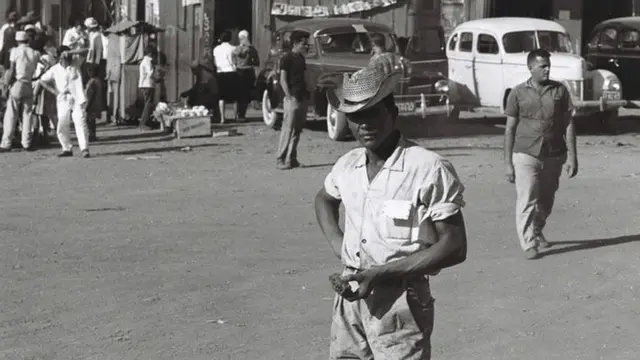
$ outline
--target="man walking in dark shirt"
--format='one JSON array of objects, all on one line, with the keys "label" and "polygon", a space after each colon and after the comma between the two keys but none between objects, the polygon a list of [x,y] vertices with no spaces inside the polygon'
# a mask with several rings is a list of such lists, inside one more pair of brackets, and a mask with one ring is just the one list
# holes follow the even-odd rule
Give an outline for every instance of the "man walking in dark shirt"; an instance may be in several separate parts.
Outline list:
[{"label": "man walking in dark shirt", "polygon": [[290,52],[284,55],[281,60],[280,71],[281,69],[280,81],[284,95],[284,99],[283,103],[284,113],[283,121],[277,155],[277,168],[284,170],[290,169],[301,166],[297,159],[297,148],[302,130],[306,120],[308,91],[305,82],[305,77],[306,63],[304,55],[308,49],[308,39],[309,35],[307,33],[294,31],[290,38],[292,47]]},{"label": "man walking in dark shirt", "polygon": [[530,52],[527,59],[531,76],[529,80],[516,86],[510,93],[507,102],[505,112],[507,119],[505,134],[505,156],[507,181],[515,184],[517,194],[516,215],[516,225],[521,247],[527,259],[534,259],[538,257],[538,248],[547,248],[551,246],[542,233],[553,206],[563,165],[566,164],[567,175],[572,179],[578,172],[578,163],[576,147],[576,133],[573,118],[573,108],[569,92],[563,84],[549,79],[551,54],[547,50],[538,49]]}]

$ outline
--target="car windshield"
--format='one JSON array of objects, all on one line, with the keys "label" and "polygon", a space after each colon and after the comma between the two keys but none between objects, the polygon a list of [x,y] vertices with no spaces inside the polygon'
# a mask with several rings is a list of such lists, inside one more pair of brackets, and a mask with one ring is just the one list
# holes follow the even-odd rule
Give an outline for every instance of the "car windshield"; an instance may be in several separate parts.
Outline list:
[{"label": "car windshield", "polygon": [[[370,54],[372,51],[372,44],[371,37],[374,33],[368,33],[361,32],[357,33],[341,33],[327,34],[319,36],[319,41],[323,53],[327,53],[334,54],[338,53],[361,54]],[[383,35],[385,39],[386,52],[396,52],[396,44],[394,36],[388,33]]]},{"label": "car windshield", "polygon": [[568,35],[560,32],[550,31],[520,31],[505,34],[502,39],[504,48],[506,53],[512,53],[529,52],[535,49],[540,48],[544,49],[550,52],[567,53],[571,53],[573,52],[570,39]]}]

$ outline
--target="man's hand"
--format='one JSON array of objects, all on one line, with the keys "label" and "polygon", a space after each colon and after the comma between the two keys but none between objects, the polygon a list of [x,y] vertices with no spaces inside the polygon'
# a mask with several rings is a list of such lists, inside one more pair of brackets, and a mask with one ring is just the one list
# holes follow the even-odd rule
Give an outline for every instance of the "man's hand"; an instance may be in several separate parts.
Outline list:
[{"label": "man's hand", "polygon": [[575,177],[578,173],[578,161],[576,157],[570,157],[567,161],[565,165],[565,170],[569,178],[571,178]]},{"label": "man's hand", "polygon": [[515,172],[513,164],[507,164],[506,167],[505,175],[506,179],[509,183],[514,183],[515,181]]},{"label": "man's hand", "polygon": [[373,290],[375,283],[377,279],[377,275],[376,271],[372,269],[370,269],[354,274],[342,276],[342,280],[346,282],[355,281],[359,283],[358,289],[352,294],[348,294],[343,297],[350,302],[366,298],[370,295]]}]

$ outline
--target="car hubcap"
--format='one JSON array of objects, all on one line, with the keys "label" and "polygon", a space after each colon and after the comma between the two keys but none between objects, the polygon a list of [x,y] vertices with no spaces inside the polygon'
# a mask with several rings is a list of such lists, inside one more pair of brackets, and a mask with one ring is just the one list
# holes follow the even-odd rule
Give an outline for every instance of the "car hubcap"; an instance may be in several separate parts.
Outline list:
[{"label": "car hubcap", "polygon": [[328,125],[328,129],[330,133],[333,133],[335,129],[337,118],[337,112],[331,107],[330,106],[327,113]]},{"label": "car hubcap", "polygon": [[265,95],[263,97],[262,107],[263,111],[263,116],[265,121],[270,123],[272,120],[273,116],[273,112],[271,108],[270,100],[267,93],[265,91]]}]

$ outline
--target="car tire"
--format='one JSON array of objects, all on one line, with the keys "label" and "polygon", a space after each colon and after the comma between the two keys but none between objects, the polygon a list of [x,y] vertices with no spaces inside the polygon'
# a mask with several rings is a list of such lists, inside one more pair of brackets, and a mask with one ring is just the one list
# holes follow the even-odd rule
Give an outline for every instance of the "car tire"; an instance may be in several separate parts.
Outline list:
[{"label": "car tire", "polygon": [[272,108],[268,90],[264,90],[262,98],[262,107],[261,105],[262,110],[263,120],[266,126],[273,129],[277,129],[282,124],[283,114],[277,112]]},{"label": "car tire", "polygon": [[343,141],[347,140],[351,131],[350,131],[347,120],[345,114],[337,111],[328,102],[327,106],[326,119],[328,136],[331,140],[336,141]]}]

